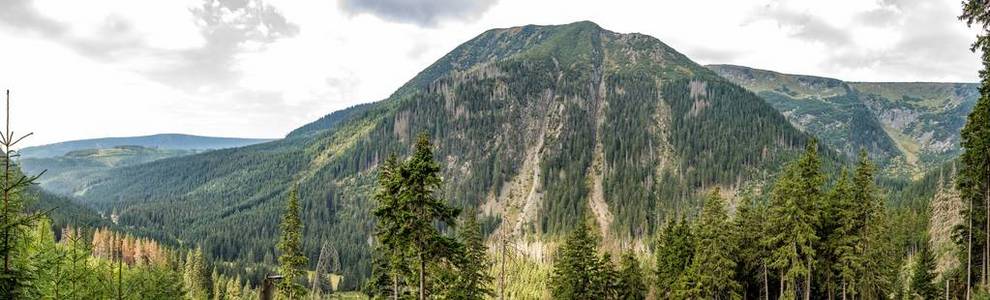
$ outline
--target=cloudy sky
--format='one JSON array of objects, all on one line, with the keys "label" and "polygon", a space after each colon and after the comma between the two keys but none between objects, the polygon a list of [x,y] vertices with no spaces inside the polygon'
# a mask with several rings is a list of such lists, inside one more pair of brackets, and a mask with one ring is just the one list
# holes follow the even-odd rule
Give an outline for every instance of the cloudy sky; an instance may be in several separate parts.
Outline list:
[{"label": "cloudy sky", "polygon": [[489,28],[536,24],[559,24],[588,19],[615,32],[638,32],[655,36],[702,64],[731,63],[792,73],[819,75],[859,81],[976,81],[979,60],[967,47],[976,33],[957,20],[960,0],[702,1],[460,0],[164,0],[0,0],[0,89],[11,89],[15,131],[35,131],[25,146],[82,138],[170,133],[249,137],[276,137],[332,111],[360,103],[381,100],[422,69],[454,47]]}]

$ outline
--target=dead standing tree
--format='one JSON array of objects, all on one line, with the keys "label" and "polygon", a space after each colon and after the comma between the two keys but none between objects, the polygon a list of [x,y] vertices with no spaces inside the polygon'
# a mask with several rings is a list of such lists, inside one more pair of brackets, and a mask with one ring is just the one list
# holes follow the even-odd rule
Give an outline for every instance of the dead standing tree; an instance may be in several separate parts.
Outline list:
[{"label": "dead standing tree", "polygon": [[[319,258],[314,273],[311,286],[311,299],[320,299],[322,295],[324,281],[328,275],[337,273],[339,269],[339,255],[335,247],[332,246],[328,240],[322,244]],[[331,285],[331,293],[335,291],[335,287]]]}]

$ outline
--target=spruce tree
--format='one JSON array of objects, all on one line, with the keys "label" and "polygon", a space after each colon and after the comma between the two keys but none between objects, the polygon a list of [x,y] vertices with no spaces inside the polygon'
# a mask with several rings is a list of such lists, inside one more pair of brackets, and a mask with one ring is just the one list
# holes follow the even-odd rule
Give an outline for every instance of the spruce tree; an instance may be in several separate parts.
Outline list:
[{"label": "spruce tree", "polygon": [[300,216],[300,209],[296,190],[291,190],[289,195],[281,226],[281,233],[280,240],[277,246],[280,253],[279,260],[279,273],[284,277],[279,283],[279,292],[280,298],[287,299],[300,299],[304,297],[306,293],[305,287],[297,282],[305,275],[305,268],[308,261],[307,257],[303,255],[302,242],[302,229],[303,225]]},{"label": "spruce tree", "polygon": [[617,299],[626,300],[642,300],[646,298],[646,293],[647,289],[641,268],[633,252],[631,250],[623,254],[620,265],[620,270],[618,271],[617,294]]},{"label": "spruce tree", "polygon": [[619,274],[615,267],[610,253],[606,252],[598,257],[596,264],[592,265],[592,270],[590,274],[591,280],[591,285],[590,296],[594,299],[616,299],[618,296],[619,278]]},{"label": "spruce tree", "polygon": [[691,232],[689,223],[682,217],[679,221],[670,221],[665,225],[658,238],[656,254],[656,282],[657,292],[661,298],[672,297],[677,289],[677,282],[684,274],[691,262],[695,249],[694,238]]},{"label": "spruce tree", "polygon": [[839,294],[844,298],[857,294],[857,280],[861,277],[863,266],[861,245],[863,225],[862,221],[857,217],[860,213],[861,206],[853,200],[852,185],[848,171],[842,170],[835,185],[828,195],[831,206],[831,219],[837,227],[828,234],[825,244],[832,261],[828,267],[834,276],[834,283]]},{"label": "spruce tree", "polygon": [[549,285],[552,297],[556,299],[602,299],[598,297],[607,289],[606,281],[602,279],[602,260],[597,254],[597,239],[590,231],[583,219],[567,237],[563,245],[559,247],[554,256],[553,267]]},{"label": "spruce tree", "polygon": [[407,254],[411,247],[405,235],[405,220],[412,218],[411,211],[407,210],[400,201],[399,194],[402,184],[402,175],[398,161],[395,155],[390,155],[382,164],[379,169],[378,186],[374,195],[376,207],[373,213],[377,221],[375,230],[376,246],[373,257],[372,278],[368,283],[372,295],[384,296],[387,291],[393,299],[398,299],[401,288],[399,282],[402,276],[409,272],[408,264],[410,260]]},{"label": "spruce tree", "polygon": [[817,143],[813,141],[807,145],[805,155],[785,168],[771,191],[771,206],[769,212],[769,225],[770,231],[765,241],[771,252],[769,263],[772,269],[778,272],[781,279],[780,286],[780,297],[784,299],[795,299],[802,296],[798,292],[806,299],[810,298],[811,275],[816,256],[815,246],[819,239],[816,230],[819,218],[819,204],[824,177],[817,151]]},{"label": "spruce tree", "polygon": [[922,299],[936,299],[939,294],[939,289],[934,282],[936,275],[935,270],[936,266],[934,257],[930,250],[926,237],[925,242],[920,244],[915,258],[915,262],[912,274],[910,285],[913,296]]},{"label": "spruce tree", "polygon": [[201,248],[198,247],[193,250],[188,250],[183,269],[183,283],[188,299],[207,299],[209,296],[209,281],[206,263]]},{"label": "spruce tree", "polygon": [[487,250],[481,233],[481,229],[474,212],[470,211],[465,214],[464,220],[458,230],[458,238],[464,247],[464,253],[463,257],[459,259],[456,283],[453,293],[448,297],[451,299],[463,299],[467,300],[476,299],[481,299],[494,296],[494,292],[491,287],[493,277],[487,272],[491,262],[487,255]]},{"label": "spruce tree", "polygon": [[6,90],[6,113],[7,125],[0,134],[0,157],[3,168],[3,174],[0,178],[0,203],[0,248],[0,254],[3,260],[0,272],[0,295],[7,299],[30,297],[29,290],[35,284],[30,255],[25,252],[27,244],[25,239],[32,222],[43,215],[39,213],[28,213],[24,210],[25,198],[24,191],[36,181],[41,174],[33,176],[27,176],[23,174],[18,166],[17,153],[13,148],[31,133],[19,137],[14,135],[10,127],[10,91]]},{"label": "spruce tree", "polygon": [[737,207],[736,214],[734,219],[735,239],[738,246],[737,265],[736,277],[742,286],[743,298],[751,298],[769,293],[769,283],[766,282],[769,277],[766,261],[769,254],[762,241],[765,231],[766,209],[765,205],[758,204],[754,197],[746,195]]},{"label": "spruce tree", "polygon": [[401,187],[399,191],[399,213],[402,224],[400,232],[400,243],[405,243],[412,246],[418,263],[419,299],[424,300],[428,294],[426,283],[428,264],[448,259],[458,251],[459,246],[456,240],[442,235],[436,225],[438,223],[453,224],[460,211],[450,206],[438,195],[442,186],[441,170],[433,155],[432,146],[426,134],[420,134],[414,149],[413,155],[400,168]]},{"label": "spruce tree", "polygon": [[865,151],[861,151],[853,179],[852,195],[853,202],[857,204],[857,223],[862,224],[859,245],[861,252],[862,271],[858,280],[860,285],[859,292],[862,297],[871,298],[883,297],[890,288],[896,275],[896,263],[891,241],[891,234],[888,228],[883,200],[878,194],[878,190],[875,183],[875,167],[868,157]]},{"label": "spruce tree", "polygon": [[971,286],[978,277],[982,277],[982,282],[986,285],[987,275],[990,271],[982,268],[990,268],[988,263],[979,264],[977,259],[990,257],[990,35],[988,31],[990,27],[990,5],[987,1],[977,0],[965,0],[963,4],[963,12],[960,17],[968,26],[980,28],[977,39],[972,45],[971,50],[981,54],[983,68],[979,73],[981,80],[980,97],[968,117],[965,125],[961,132],[961,144],[964,149],[960,159],[960,168],[956,179],[957,187],[964,202],[968,204],[965,214],[970,225],[966,233],[969,243],[965,255],[967,259],[967,297],[971,296]]},{"label": "spruce tree", "polygon": [[687,276],[692,277],[688,281],[690,298],[719,299],[733,299],[742,298],[739,293],[740,285],[735,279],[736,262],[734,257],[738,254],[736,245],[732,238],[733,233],[723,201],[719,195],[720,191],[717,187],[710,194],[705,201],[695,229],[695,251]]}]

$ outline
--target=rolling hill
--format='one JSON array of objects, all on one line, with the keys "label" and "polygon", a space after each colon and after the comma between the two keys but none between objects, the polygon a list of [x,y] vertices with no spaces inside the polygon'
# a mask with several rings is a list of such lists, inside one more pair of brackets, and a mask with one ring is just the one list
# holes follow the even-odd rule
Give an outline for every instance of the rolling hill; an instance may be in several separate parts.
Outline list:
[{"label": "rolling hill", "polygon": [[113,148],[119,146],[140,146],[150,148],[155,148],[175,150],[209,150],[238,147],[271,141],[271,139],[236,138],[218,137],[211,137],[180,134],[157,134],[155,135],[128,137],[117,137],[77,140],[24,148],[19,151],[21,158],[40,158],[61,156],[73,151],[79,150]]},{"label": "rolling hill", "polygon": [[45,172],[38,182],[41,187],[56,194],[69,195],[81,193],[91,181],[105,175],[105,172],[113,168],[139,164],[166,158],[187,155],[201,152],[201,150],[173,149],[150,148],[141,146],[116,146],[108,148],[74,150],[63,155],[52,157],[36,157],[22,158],[18,161],[23,171],[29,174],[38,174]]}]

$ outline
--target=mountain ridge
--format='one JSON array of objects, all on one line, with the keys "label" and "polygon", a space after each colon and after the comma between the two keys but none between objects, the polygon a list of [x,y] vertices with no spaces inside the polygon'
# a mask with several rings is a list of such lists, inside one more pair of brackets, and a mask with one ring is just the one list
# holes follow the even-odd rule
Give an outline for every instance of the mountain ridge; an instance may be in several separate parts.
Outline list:
[{"label": "mountain ridge", "polygon": [[198,243],[210,254],[224,260],[264,261],[270,257],[282,200],[290,189],[297,189],[304,211],[306,254],[315,258],[321,241],[331,241],[340,252],[346,287],[356,288],[369,272],[369,242],[375,224],[369,219],[378,163],[390,154],[406,155],[416,134],[425,132],[431,135],[446,181],[443,194],[450,203],[463,207],[480,207],[481,221],[496,234],[518,241],[529,259],[541,260],[557,238],[584,217],[594,218],[604,238],[617,244],[627,240],[639,244],[665,220],[688,214],[696,208],[701,192],[720,185],[731,191],[762,183],[781,164],[798,153],[812,138],[793,127],[779,112],[752,93],[722,78],[651,36],[613,33],[588,22],[551,26],[527,26],[487,31],[453,50],[398,89],[388,99],[329,114],[278,141],[166,159],[112,170],[107,176],[89,183],[80,197],[101,211],[117,210],[122,224],[136,228],[162,228],[159,238]]},{"label": "mountain ridge", "polygon": [[833,78],[809,75],[791,74],[736,65],[709,65],[708,68],[759,95],[787,117],[792,124],[817,136],[834,148],[841,150],[851,158],[859,148],[865,148],[879,161],[885,174],[891,176],[907,175],[915,178],[957,156],[960,151],[959,132],[978,97],[978,84],[945,82],[848,82]]},{"label": "mountain ridge", "polygon": [[217,137],[171,133],[163,133],[153,135],[118,137],[108,137],[66,141],[49,144],[27,147],[18,151],[22,158],[32,158],[60,156],[75,150],[110,148],[118,146],[141,146],[153,148],[195,150],[209,150],[236,147],[271,141],[274,139],[251,138]]}]

